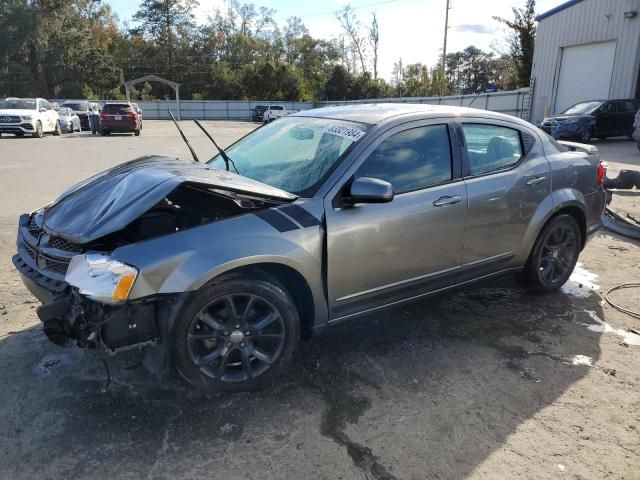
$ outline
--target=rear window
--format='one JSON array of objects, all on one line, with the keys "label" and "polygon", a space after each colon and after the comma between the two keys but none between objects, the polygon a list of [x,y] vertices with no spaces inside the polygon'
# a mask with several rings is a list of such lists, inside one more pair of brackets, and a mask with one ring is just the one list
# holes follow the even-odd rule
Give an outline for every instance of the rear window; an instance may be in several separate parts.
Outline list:
[{"label": "rear window", "polygon": [[511,128],[494,125],[482,124],[463,124],[463,128],[469,163],[469,174],[474,175],[483,174],[509,168],[517,163],[523,154],[522,146],[519,131]]},{"label": "rear window", "polygon": [[282,110],[285,108],[282,106],[271,106],[270,109],[273,110]]},{"label": "rear window", "polygon": [[133,111],[131,106],[127,104],[106,104],[103,108],[103,112],[108,113],[118,114],[122,114],[129,113]]},{"label": "rear window", "polygon": [[89,106],[88,102],[66,102],[62,105],[75,111],[87,111],[89,110]]}]

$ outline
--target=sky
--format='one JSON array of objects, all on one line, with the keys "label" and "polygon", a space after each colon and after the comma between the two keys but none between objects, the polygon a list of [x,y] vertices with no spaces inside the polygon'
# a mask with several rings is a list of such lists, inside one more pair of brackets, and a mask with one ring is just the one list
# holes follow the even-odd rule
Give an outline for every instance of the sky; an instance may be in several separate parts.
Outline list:
[{"label": "sky", "polygon": [[[252,0],[240,3],[253,3],[256,7],[265,6],[276,10],[276,20],[282,24],[290,16],[300,16],[313,37],[324,38],[336,37],[341,34],[341,27],[334,13],[350,3],[363,25],[369,24],[373,12],[377,14],[380,30],[379,53],[379,73],[384,78],[390,80],[394,63],[401,58],[404,65],[418,62],[434,66],[442,50],[445,18],[446,0]],[[450,0],[448,41],[447,52],[460,51],[471,44],[486,51],[506,51],[505,41],[506,33],[503,25],[493,20],[493,16],[512,18],[511,7],[522,7],[525,0]],[[139,4],[138,0],[106,0],[123,22],[131,19]],[[196,13],[196,21],[204,23],[208,15],[217,8],[224,8],[225,0],[200,0],[200,5]],[[536,0],[536,13],[543,13],[560,4],[565,0]]]}]

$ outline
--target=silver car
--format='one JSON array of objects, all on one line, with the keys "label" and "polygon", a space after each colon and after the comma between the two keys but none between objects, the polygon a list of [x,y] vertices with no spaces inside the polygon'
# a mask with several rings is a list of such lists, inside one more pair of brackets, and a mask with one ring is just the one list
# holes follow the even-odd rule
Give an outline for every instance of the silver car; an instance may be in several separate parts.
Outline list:
[{"label": "silver car", "polygon": [[62,107],[58,109],[58,114],[60,119],[61,131],[66,132],[72,133],[81,131],[81,122],[79,117],[74,111],[67,107]]},{"label": "silver car", "polygon": [[134,347],[146,347],[148,367],[174,366],[189,382],[218,391],[248,390],[272,382],[289,363],[298,342],[331,325],[384,308],[458,288],[499,275],[515,274],[535,292],[553,292],[566,283],[589,236],[600,227],[605,200],[602,182],[605,173],[595,146],[557,142],[533,125],[517,118],[480,110],[428,105],[385,104],[315,109],[289,116],[252,132],[206,163],[153,156],[140,158],[103,172],[67,190],[55,202],[20,218],[15,264],[29,290],[43,303],[37,310],[49,339],[60,344],[72,338],[79,346],[117,351]]}]

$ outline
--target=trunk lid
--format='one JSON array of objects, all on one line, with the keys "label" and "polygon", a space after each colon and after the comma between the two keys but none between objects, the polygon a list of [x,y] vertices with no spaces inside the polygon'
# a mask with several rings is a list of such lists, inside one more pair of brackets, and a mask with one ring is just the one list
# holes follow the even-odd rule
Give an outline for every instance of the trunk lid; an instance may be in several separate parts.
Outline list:
[{"label": "trunk lid", "polygon": [[282,202],[289,202],[297,199],[295,195],[228,171],[210,169],[204,164],[193,161],[157,156],[147,156],[123,164],[96,175],[68,189],[50,206],[46,209],[44,216],[44,228],[47,233],[60,237],[70,242],[81,244],[87,243],[124,228],[159,202],[180,185],[186,183],[191,183],[254,197]]}]

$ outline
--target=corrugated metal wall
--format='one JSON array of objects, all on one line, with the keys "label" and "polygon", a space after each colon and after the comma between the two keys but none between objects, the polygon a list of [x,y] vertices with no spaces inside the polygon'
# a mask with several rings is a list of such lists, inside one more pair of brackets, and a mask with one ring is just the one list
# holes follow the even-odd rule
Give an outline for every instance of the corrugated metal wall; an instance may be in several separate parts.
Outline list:
[{"label": "corrugated metal wall", "polygon": [[[181,118],[186,120],[188,119],[211,120],[251,120],[251,110],[258,105],[267,105],[272,104],[283,105],[290,110],[302,110],[313,108],[313,102],[285,102],[253,101],[181,100]],[[144,118],[149,119],[169,119],[168,109],[171,109],[172,113],[177,116],[177,106],[175,101],[136,101],[143,111]]]},{"label": "corrugated metal wall", "polygon": [[546,108],[553,114],[558,75],[561,59],[562,48],[577,45],[608,41],[616,41],[616,51],[609,98],[631,98],[635,96],[640,60],[640,15],[629,20],[624,17],[624,12],[635,10],[640,14],[640,0],[585,0],[540,21],[537,29],[532,78],[533,91],[531,121],[537,123],[541,121]]},{"label": "corrugated metal wall", "polygon": [[[464,106],[504,113],[525,119],[529,119],[530,95],[530,88],[524,88],[518,90],[466,95],[435,97],[397,97],[343,101],[300,102],[282,101],[185,100],[180,100],[181,112],[181,119],[186,120],[196,119],[203,120],[251,120],[252,109],[258,105],[284,105],[287,109],[297,111],[334,105],[340,105],[374,103],[420,103],[440,105]],[[177,104],[175,100],[165,100],[143,101],[135,100],[143,111],[144,118],[148,120],[161,119],[169,119],[168,109],[177,117]],[[66,100],[58,99],[49,100],[61,104]],[[105,100],[97,101],[104,104]]]}]

